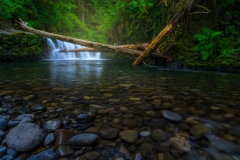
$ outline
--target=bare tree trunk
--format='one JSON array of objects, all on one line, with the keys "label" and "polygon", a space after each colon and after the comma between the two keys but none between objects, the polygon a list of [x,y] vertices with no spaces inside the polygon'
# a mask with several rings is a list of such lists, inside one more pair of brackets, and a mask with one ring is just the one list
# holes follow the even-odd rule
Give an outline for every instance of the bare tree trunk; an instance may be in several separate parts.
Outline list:
[{"label": "bare tree trunk", "polygon": [[[131,49],[125,48],[124,48],[107,44],[100,43],[88,41],[71,37],[66,36],[57,34],[55,34],[39,30],[29,27],[20,19],[20,20],[18,23],[19,27],[26,31],[33,33],[40,36],[47,37],[55,39],[57,39],[73,43],[82,45],[86,47],[98,49],[99,50],[115,52],[117,53],[129,55],[138,56],[143,52]],[[160,58],[164,58],[169,59],[170,57],[162,55],[152,54],[152,57]]]},{"label": "bare tree trunk", "polygon": [[189,1],[185,3],[188,3],[186,8],[184,8],[172,17],[172,18],[169,22],[165,27],[158,35],[150,44],[141,54],[135,61],[133,64],[134,65],[138,65],[142,63],[145,59],[153,53],[155,52],[158,47],[165,39],[168,35],[173,29],[176,25],[182,18],[185,14],[185,12],[190,10],[191,7],[195,4],[200,2],[202,0],[189,0]]}]

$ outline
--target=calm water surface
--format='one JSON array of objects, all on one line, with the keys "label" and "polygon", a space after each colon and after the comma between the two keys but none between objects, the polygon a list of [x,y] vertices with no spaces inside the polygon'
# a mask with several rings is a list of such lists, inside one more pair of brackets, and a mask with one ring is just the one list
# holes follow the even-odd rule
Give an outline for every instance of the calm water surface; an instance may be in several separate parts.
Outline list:
[{"label": "calm water surface", "polygon": [[[110,125],[115,122],[116,118],[123,118],[124,114],[128,115],[139,122],[138,131],[147,130],[151,132],[158,128],[163,130],[169,137],[176,136],[183,136],[191,145],[191,151],[184,154],[179,154],[170,149],[169,154],[174,156],[177,159],[219,159],[219,157],[227,159],[240,159],[240,74],[234,74],[215,72],[161,69],[156,67],[136,66],[132,66],[131,61],[104,60],[80,61],[82,60],[67,60],[49,61],[26,62],[0,62],[0,95],[9,96],[13,98],[23,98],[33,94],[34,98],[27,100],[33,104],[42,104],[48,107],[56,107],[47,102],[49,99],[60,98],[65,102],[70,102],[74,106],[80,106],[87,111],[89,104],[98,104],[102,106],[114,108],[117,113],[110,115],[106,118],[98,116],[96,121],[99,122],[102,118],[102,123]],[[192,135],[190,131],[194,120],[206,126],[211,130],[200,138]],[[183,117],[183,121],[178,123],[166,120],[162,115],[162,110],[168,110],[176,113]],[[160,143],[151,141],[155,148],[152,154],[153,156],[164,152],[159,148]],[[122,114],[117,110],[123,106],[129,109],[127,113]],[[65,108],[64,103],[58,102],[57,107]],[[66,113],[60,113],[59,116],[67,117]],[[165,121],[165,126],[159,125]],[[121,86],[122,83],[129,86]],[[132,146],[126,144],[126,148]]]}]

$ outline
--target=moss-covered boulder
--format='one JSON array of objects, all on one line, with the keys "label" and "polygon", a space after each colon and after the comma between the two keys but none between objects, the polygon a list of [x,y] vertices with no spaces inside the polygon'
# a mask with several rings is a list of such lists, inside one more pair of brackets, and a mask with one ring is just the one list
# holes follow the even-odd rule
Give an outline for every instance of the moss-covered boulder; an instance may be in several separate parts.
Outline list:
[{"label": "moss-covered boulder", "polygon": [[22,32],[16,32],[12,34],[0,34],[0,61],[19,60],[31,60],[43,58],[45,56],[47,56],[42,52],[43,39],[36,35],[28,33]]}]

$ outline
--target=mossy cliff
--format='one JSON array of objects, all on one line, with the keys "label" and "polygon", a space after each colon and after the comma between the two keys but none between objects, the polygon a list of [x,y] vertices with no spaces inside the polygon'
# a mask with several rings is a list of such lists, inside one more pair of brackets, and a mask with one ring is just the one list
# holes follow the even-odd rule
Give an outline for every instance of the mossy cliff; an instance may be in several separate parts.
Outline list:
[{"label": "mossy cliff", "polygon": [[37,59],[41,58],[45,56],[42,51],[43,46],[42,48],[43,41],[40,37],[32,34],[21,32],[15,32],[17,33],[9,34],[0,34],[0,61],[17,60],[30,60]]}]

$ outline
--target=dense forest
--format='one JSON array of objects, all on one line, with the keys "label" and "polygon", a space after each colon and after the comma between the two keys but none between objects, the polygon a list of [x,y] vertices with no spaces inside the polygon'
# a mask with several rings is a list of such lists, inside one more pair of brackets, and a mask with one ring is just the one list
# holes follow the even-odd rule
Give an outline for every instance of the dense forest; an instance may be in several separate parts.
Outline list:
[{"label": "dense forest", "polygon": [[[28,23],[27,25],[34,28],[52,32],[92,41],[117,45],[133,43],[135,44],[140,43],[151,42],[173,16],[187,4],[188,0],[180,0],[176,1],[170,0],[33,0],[17,0],[13,1],[7,0],[0,0],[0,16],[13,22],[20,18]],[[159,53],[166,49],[170,44],[175,44],[174,54],[174,58],[189,65],[206,66],[212,66],[227,65],[240,66],[240,40],[239,36],[240,30],[240,0],[206,0],[200,1],[199,5],[192,6],[189,11],[161,46]]]}]

